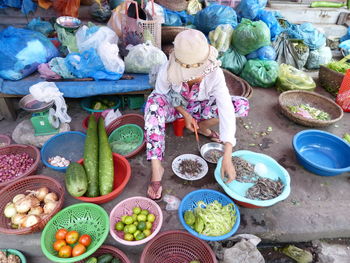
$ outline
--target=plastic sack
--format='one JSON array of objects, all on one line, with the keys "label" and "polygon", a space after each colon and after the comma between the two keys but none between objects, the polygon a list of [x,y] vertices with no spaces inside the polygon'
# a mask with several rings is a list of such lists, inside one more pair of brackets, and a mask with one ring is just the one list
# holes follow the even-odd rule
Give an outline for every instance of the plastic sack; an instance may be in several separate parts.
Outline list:
[{"label": "plastic sack", "polygon": [[202,10],[202,5],[199,0],[190,0],[188,3],[187,8],[187,10],[186,8],[188,14],[193,15],[197,14],[198,12]]},{"label": "plastic sack", "polygon": [[278,76],[278,66],[277,62],[273,61],[266,61],[260,60],[254,59],[256,60],[248,60],[248,61],[245,65],[241,74],[241,77],[247,81],[248,83],[254,87],[260,87],[267,88],[272,87],[275,83]]},{"label": "plastic sack", "polygon": [[209,36],[210,44],[216,48],[219,52],[224,52],[228,50],[230,46],[232,38],[233,33],[233,29],[231,25],[225,24],[227,25],[220,25],[213,31],[209,31]]},{"label": "plastic sack", "polygon": [[104,116],[104,121],[105,127],[106,127],[113,122],[113,121],[122,116],[121,112],[117,108],[115,111],[112,109],[108,109],[104,111],[103,111],[101,115],[103,118]]},{"label": "plastic sack", "polygon": [[304,23],[300,25],[291,25],[289,29],[287,29],[288,34],[290,38],[303,40],[306,45],[312,50],[318,49],[325,45],[326,43],[326,36],[322,33],[317,30],[311,23]]},{"label": "plastic sack", "polygon": [[340,38],[340,41],[341,43],[345,41],[350,39],[350,27],[348,27],[347,32],[345,35]]},{"label": "plastic sack", "polygon": [[76,33],[76,39],[79,52],[83,52],[91,48],[98,49],[99,45],[104,42],[108,42],[114,44],[118,44],[118,37],[113,30],[108,27],[104,26],[99,27],[97,26],[88,27],[86,26],[82,26]]},{"label": "plastic sack", "polygon": [[230,24],[234,29],[237,25],[237,16],[235,11],[232,7],[216,4],[214,4],[207,7],[199,12],[195,15],[194,24],[198,30],[202,31],[203,33],[208,34],[210,31],[215,30],[218,25],[225,24]]},{"label": "plastic sack", "polygon": [[260,48],[261,47],[270,45],[270,30],[264,22],[260,21],[256,21],[254,22],[248,19],[242,19],[242,21],[233,32],[233,37],[232,42],[233,46],[239,53],[243,55],[247,55],[252,52]]},{"label": "plastic sack", "polygon": [[47,63],[50,59],[59,55],[58,51],[51,41],[39,32],[19,28],[15,28],[11,26],[0,32],[0,77],[10,80],[18,80],[23,78],[36,71],[38,66],[43,63]]},{"label": "plastic sack", "polygon": [[338,47],[340,48],[344,56],[346,56],[350,54],[350,39],[348,40],[346,40],[340,43]]},{"label": "plastic sack", "polygon": [[260,10],[264,9],[266,7],[267,1],[268,0],[241,0],[241,1],[237,7],[236,9],[238,17],[240,18],[244,18],[252,20],[254,20],[257,16]]},{"label": "plastic sack", "polygon": [[109,4],[108,1],[102,3],[102,0],[101,3],[97,3],[97,2],[90,6],[90,14],[93,19],[94,20],[98,22],[103,23],[107,22],[110,18],[112,14],[112,12]]},{"label": "plastic sack", "polygon": [[241,55],[236,51],[234,49],[230,49],[224,53],[218,58],[222,63],[221,67],[228,70],[233,73],[237,75],[239,75],[243,69],[245,64],[246,64],[247,60],[245,56]]},{"label": "plastic sack", "polygon": [[276,58],[276,53],[275,49],[271,46],[264,46],[266,47],[262,47],[255,51],[247,55],[247,60],[252,59],[269,60],[275,60]]},{"label": "plastic sack", "polygon": [[48,64],[49,63],[43,63],[38,66],[38,71],[40,75],[40,78],[42,78],[46,80],[51,79],[55,80],[60,79],[62,77],[55,72],[51,70]]},{"label": "plastic sack", "polygon": [[124,60],[125,64],[126,72],[131,73],[144,73],[148,74],[154,66],[163,64],[167,61],[167,57],[161,50],[154,46],[148,41],[147,43],[141,44],[134,46],[129,46],[126,48],[130,51]]},{"label": "plastic sack", "polygon": [[278,78],[276,84],[277,90],[281,92],[291,90],[298,90],[313,91],[316,87],[316,85],[313,79],[304,72],[295,68],[295,67],[285,64],[281,64],[279,68]]},{"label": "plastic sack", "polygon": [[280,64],[284,63],[292,66],[297,68],[298,69],[302,69],[305,65],[307,61],[309,54],[309,48],[300,40],[290,40],[283,34],[282,33],[272,45],[275,50],[277,55],[276,60],[279,64]]},{"label": "plastic sack", "polygon": [[67,49],[65,53],[69,52],[68,53],[74,52],[78,52],[79,50],[78,48],[75,34],[66,29],[55,24],[54,26],[57,33],[58,40],[60,41],[61,45]]},{"label": "plastic sack", "polygon": [[112,14],[110,19],[107,24],[107,26],[113,30],[117,35],[120,39],[122,36],[122,32],[121,28],[122,18],[123,14],[125,14],[125,3],[122,3],[116,8],[112,11]]},{"label": "plastic sack", "polygon": [[265,10],[261,9],[263,10],[259,10],[257,17],[254,19],[263,21],[269,28],[270,30],[271,39],[272,41],[276,39],[276,38],[282,31],[282,29],[276,17],[275,16],[274,12],[269,11]]},{"label": "plastic sack", "polygon": [[332,59],[332,52],[330,48],[328,47],[323,47],[317,50],[311,51],[310,51],[308,59],[306,64],[306,68],[309,69],[319,69],[320,67],[320,65],[328,64]]},{"label": "plastic sack", "polygon": [[56,0],[54,1],[53,2],[53,8],[57,11],[59,16],[67,16],[78,17],[78,13],[80,5],[80,0],[68,0],[70,1],[64,0]]},{"label": "plastic sack", "polygon": [[176,197],[171,195],[165,194],[163,198],[164,202],[168,203],[167,204],[165,209],[168,211],[173,211],[178,210],[178,208],[180,205],[181,201],[180,199]]},{"label": "plastic sack", "polygon": [[55,58],[54,58],[48,63],[51,70],[65,79],[71,79],[76,78],[68,69],[65,63],[65,59],[61,57],[57,57]]},{"label": "plastic sack", "polygon": [[344,77],[340,88],[336,98],[336,103],[346,112],[350,112],[350,70],[347,70],[347,71]]},{"label": "plastic sack", "polygon": [[118,80],[123,75],[117,73],[111,72],[105,69],[104,65],[102,61],[98,55],[95,49],[92,48],[87,50],[82,53],[71,53],[65,58],[65,62],[67,67],[70,72],[79,78],[93,78],[96,80]]},{"label": "plastic sack", "polygon": [[71,122],[71,118],[67,113],[67,106],[63,97],[64,94],[60,92],[55,83],[51,82],[40,82],[32,86],[28,89],[30,93],[36,100],[48,103],[49,102],[54,101],[54,102],[56,109],[55,116],[59,119],[61,123],[67,123]]},{"label": "plastic sack", "polygon": [[46,21],[41,20],[40,16],[39,18],[35,18],[30,21],[27,26],[28,29],[39,32],[47,36],[54,31],[52,24]]},{"label": "plastic sack", "polygon": [[21,12],[25,14],[29,14],[31,12],[35,12],[37,8],[37,4],[35,3],[31,0],[0,0],[0,8],[4,8],[9,7],[17,8],[21,9]]},{"label": "plastic sack", "polygon": [[103,63],[106,70],[120,74],[124,74],[125,66],[124,61],[120,58],[119,53],[119,49],[117,44],[112,44],[108,42],[102,42],[99,46],[97,50],[98,55],[99,55]]},{"label": "plastic sack", "polygon": [[165,20],[163,25],[166,26],[185,26],[185,25],[193,23],[194,17],[191,15],[187,14],[187,12],[185,11],[174,11],[163,8],[164,14],[164,20]]}]

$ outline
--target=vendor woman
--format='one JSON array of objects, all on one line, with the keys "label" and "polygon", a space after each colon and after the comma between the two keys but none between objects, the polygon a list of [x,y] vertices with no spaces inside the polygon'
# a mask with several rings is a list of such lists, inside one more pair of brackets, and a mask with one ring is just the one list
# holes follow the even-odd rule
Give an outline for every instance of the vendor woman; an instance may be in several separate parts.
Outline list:
[{"label": "vendor woman", "polygon": [[[161,182],[164,170],[161,162],[164,156],[165,146],[165,123],[173,122],[178,118],[184,118],[186,128],[193,132],[196,127],[199,133],[216,142],[224,143],[224,153],[221,172],[222,176],[228,184],[236,178],[236,172],[231,160],[232,150],[236,143],[235,134],[236,128],[235,114],[239,116],[247,116],[249,107],[247,99],[240,97],[234,97],[230,96],[220,64],[217,59],[218,53],[216,49],[209,45],[204,34],[197,30],[189,29],[178,34],[174,41],[174,51],[170,54],[169,61],[160,67],[157,77],[155,88],[147,101],[145,111],[145,132],[147,144],[147,159],[151,161],[152,167],[151,181],[148,187],[147,196],[154,200],[159,200],[162,196],[162,189]],[[219,123],[219,134],[211,129]]]}]

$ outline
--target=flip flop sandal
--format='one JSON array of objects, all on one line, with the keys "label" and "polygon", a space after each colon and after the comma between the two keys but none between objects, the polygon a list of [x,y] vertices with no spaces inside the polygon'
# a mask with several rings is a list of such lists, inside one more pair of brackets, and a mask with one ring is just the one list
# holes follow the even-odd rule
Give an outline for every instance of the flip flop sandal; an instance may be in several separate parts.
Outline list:
[{"label": "flip flop sandal", "polygon": [[208,135],[200,134],[210,139],[211,141],[219,143],[222,143],[221,139],[220,141],[220,137],[219,133],[215,132],[217,131],[209,130],[212,132]]},{"label": "flip flop sandal", "polygon": [[[155,194],[156,195],[160,188],[161,186],[162,188],[161,181],[153,181],[149,184],[148,188],[150,185],[152,189]],[[160,198],[154,199],[156,198],[152,198],[148,193],[148,191],[149,187],[147,190],[147,197],[153,200],[154,201],[158,202],[162,200],[162,192]]]}]

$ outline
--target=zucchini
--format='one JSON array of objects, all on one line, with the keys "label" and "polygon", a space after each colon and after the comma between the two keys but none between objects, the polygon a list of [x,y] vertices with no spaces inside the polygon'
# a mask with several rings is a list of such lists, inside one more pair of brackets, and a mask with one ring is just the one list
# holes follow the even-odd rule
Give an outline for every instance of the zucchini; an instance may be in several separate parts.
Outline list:
[{"label": "zucchini", "polygon": [[113,263],[121,263],[120,259],[114,257],[112,261],[110,262]]},{"label": "zucchini", "polygon": [[312,2],[311,5],[312,8],[322,7],[329,8],[340,8],[346,5],[347,4],[334,2],[320,1],[315,1],[317,2]]},{"label": "zucchini", "polygon": [[88,183],[88,188],[86,194],[87,197],[95,197],[99,196],[99,185],[98,162],[98,138],[97,125],[95,117],[92,113],[89,118],[87,134],[85,142],[84,157],[84,167],[86,172]]},{"label": "zucchini", "polygon": [[84,263],[97,263],[97,261],[98,263],[97,258],[93,257],[91,258],[90,258]]},{"label": "zucchini", "polygon": [[113,259],[113,255],[109,254],[104,254],[100,256],[99,256],[97,260],[97,263],[111,263],[111,262]]},{"label": "zucchini", "polygon": [[87,190],[88,186],[87,177],[83,166],[77,163],[71,162],[73,163],[70,163],[66,171],[65,178],[65,182],[67,190],[72,196],[79,197],[84,195]]},{"label": "zucchini", "polygon": [[99,118],[98,125],[99,148],[99,184],[100,194],[103,195],[109,194],[113,190],[114,178],[114,166],[112,153],[111,148],[108,142],[108,138],[106,132],[103,118]]}]

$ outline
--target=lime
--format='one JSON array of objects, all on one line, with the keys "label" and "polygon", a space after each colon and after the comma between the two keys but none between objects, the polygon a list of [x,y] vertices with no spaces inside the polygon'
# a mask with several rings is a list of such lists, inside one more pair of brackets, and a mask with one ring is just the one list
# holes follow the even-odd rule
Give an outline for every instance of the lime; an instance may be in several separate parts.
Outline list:
[{"label": "lime", "polygon": [[125,224],[129,225],[133,223],[134,221],[134,219],[130,216],[126,216],[125,220],[124,221]]},{"label": "lime", "polygon": [[132,234],[136,232],[137,228],[136,225],[132,224],[127,226],[130,227],[128,229],[128,233]]},{"label": "lime", "polygon": [[153,224],[150,222],[146,222],[146,229],[149,230],[152,228]]},{"label": "lime", "polygon": [[137,226],[138,225],[138,221],[136,221],[138,220],[134,221],[133,225]]},{"label": "lime", "polygon": [[126,215],[125,215],[121,217],[121,222],[125,223],[125,218],[128,216]]},{"label": "lime", "polygon": [[127,233],[124,235],[124,239],[128,241],[132,241],[134,238],[135,237],[131,234]]},{"label": "lime", "polygon": [[137,215],[141,213],[141,208],[139,207],[134,207],[133,209],[133,213]]},{"label": "lime", "polygon": [[150,236],[152,234],[151,230],[147,229],[146,228],[143,232],[146,237]]},{"label": "lime", "polygon": [[153,223],[155,220],[155,215],[153,214],[148,214],[147,217],[147,221]]},{"label": "lime", "polygon": [[123,231],[124,227],[124,223],[120,221],[115,224],[115,229],[118,231]]},{"label": "lime", "polygon": [[144,233],[140,233],[136,235],[135,239],[137,240],[141,240],[145,238],[146,237]]},{"label": "lime", "polygon": [[136,237],[137,235],[141,233],[141,232],[142,231],[138,230],[133,234],[136,239]]},{"label": "lime", "polygon": [[142,221],[138,223],[137,228],[138,230],[142,231],[146,229],[146,223],[143,221]]},{"label": "lime", "polygon": [[137,219],[139,222],[142,221],[147,221],[147,216],[143,214],[139,214],[137,218]]},{"label": "lime", "polygon": [[137,215],[136,214],[132,214],[132,219],[133,217],[134,222],[137,221]]},{"label": "lime", "polygon": [[129,233],[129,225],[125,225],[124,229],[123,230],[125,234]]},{"label": "lime", "polygon": [[142,214],[147,216],[149,213],[149,211],[147,210],[142,210],[141,213]]}]

